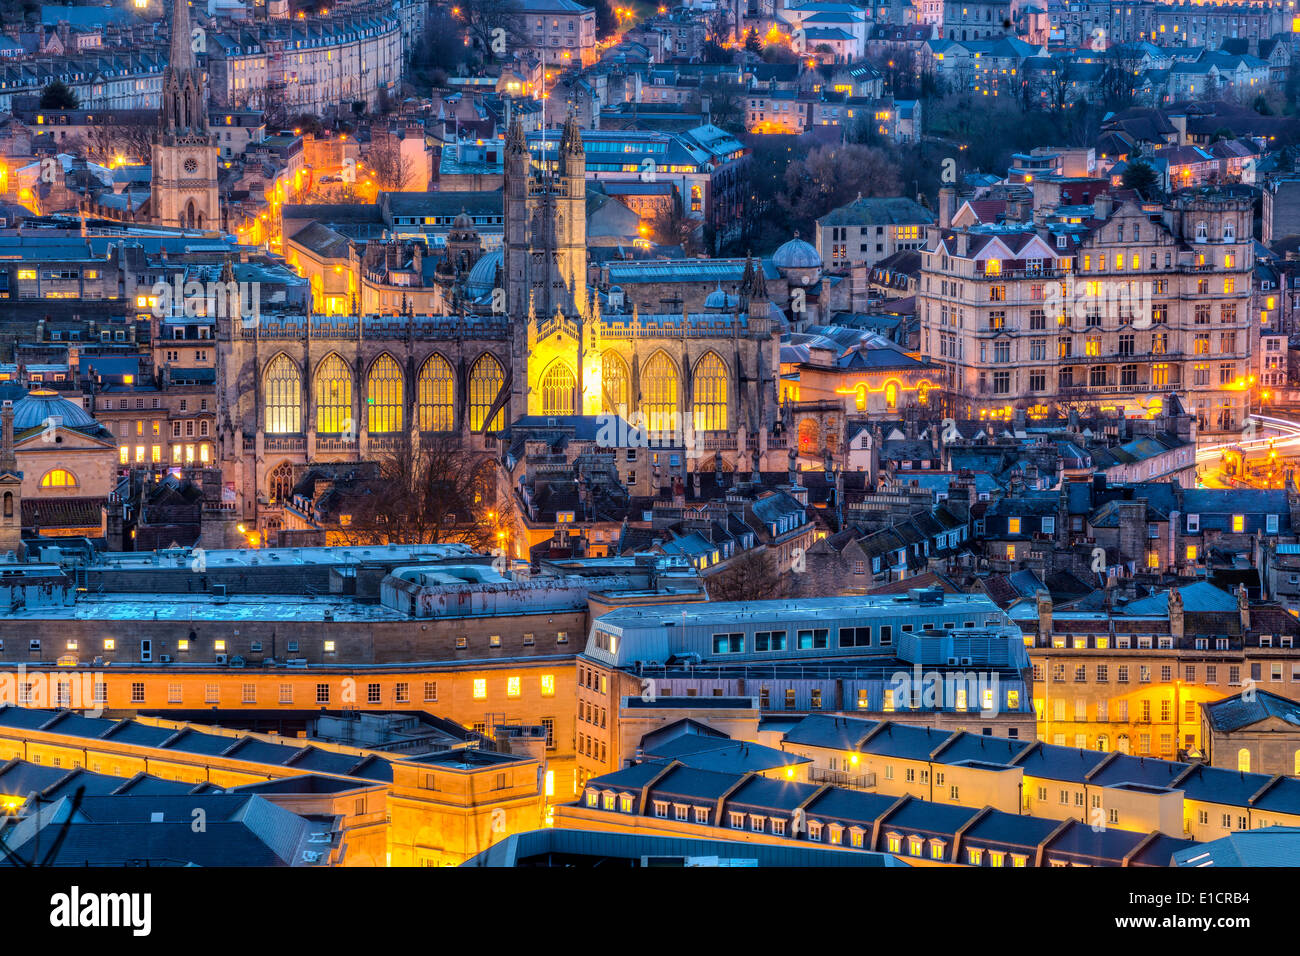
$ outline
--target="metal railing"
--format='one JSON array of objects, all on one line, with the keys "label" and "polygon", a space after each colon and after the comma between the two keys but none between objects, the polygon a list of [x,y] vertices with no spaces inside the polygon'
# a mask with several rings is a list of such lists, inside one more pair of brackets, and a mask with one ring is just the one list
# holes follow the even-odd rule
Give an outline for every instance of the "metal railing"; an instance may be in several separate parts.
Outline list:
[{"label": "metal railing", "polygon": [[809,781],[816,783],[828,783],[848,788],[861,790],[874,789],[876,785],[876,777],[874,773],[858,774],[851,774],[845,771],[832,770],[814,767],[810,771]]}]

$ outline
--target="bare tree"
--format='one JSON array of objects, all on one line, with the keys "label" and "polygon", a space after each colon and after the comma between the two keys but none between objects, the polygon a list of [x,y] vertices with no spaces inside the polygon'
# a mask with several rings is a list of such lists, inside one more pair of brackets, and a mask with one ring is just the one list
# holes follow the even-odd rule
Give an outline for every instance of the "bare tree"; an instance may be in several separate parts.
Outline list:
[{"label": "bare tree", "polygon": [[464,21],[471,44],[488,55],[506,57],[511,55],[514,47],[524,45],[524,21],[522,7],[516,0],[461,0],[458,5],[459,15]]},{"label": "bare tree", "polygon": [[451,437],[434,437],[415,446],[405,432],[394,447],[380,462],[379,478],[359,485],[352,493],[346,526],[340,519],[339,537],[349,545],[463,543],[485,553],[498,545],[494,465],[490,457],[473,453]]},{"label": "bare tree", "polygon": [[415,166],[409,157],[404,156],[401,150],[400,141],[394,136],[385,134],[376,136],[365,156],[365,161],[374,173],[378,189],[390,191],[402,191],[412,184],[415,178]]},{"label": "bare tree", "polygon": [[784,597],[788,578],[778,572],[776,561],[772,553],[764,549],[755,548],[744,552],[731,560],[728,567],[707,578],[706,587],[710,599],[716,601],[751,601]]},{"label": "bare tree", "polygon": [[779,203],[796,223],[808,224],[829,212],[855,199],[858,194],[868,197],[898,195],[902,187],[898,168],[886,150],[868,146],[852,144],[839,147],[824,146],[814,149],[804,158],[790,163],[784,175],[784,190],[778,198]]},{"label": "bare tree", "polygon": [[85,133],[69,140],[68,145],[72,147],[89,161],[108,166],[120,159],[132,163],[147,163],[151,157],[152,135],[156,127],[156,118],[151,115],[119,117],[117,122],[96,124],[87,128]]},{"label": "bare tree", "polygon": [[699,251],[697,239],[703,220],[691,217],[685,214],[682,198],[679,192],[674,191],[671,202],[661,207],[653,219],[653,233],[655,242],[664,245],[676,245],[681,247],[686,255],[690,256]]}]

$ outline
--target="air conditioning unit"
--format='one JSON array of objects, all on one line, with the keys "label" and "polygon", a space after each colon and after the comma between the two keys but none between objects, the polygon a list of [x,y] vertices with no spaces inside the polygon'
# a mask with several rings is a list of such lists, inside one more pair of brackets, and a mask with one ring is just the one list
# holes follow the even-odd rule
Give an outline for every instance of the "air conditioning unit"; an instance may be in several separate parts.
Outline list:
[{"label": "air conditioning unit", "polygon": [[215,657],[215,663],[219,665],[223,665],[227,664],[227,655],[223,654],[217,654]]},{"label": "air conditioning unit", "polygon": [[172,662],[172,657],[169,655],[160,655],[159,661],[164,664]]},{"label": "air conditioning unit", "polygon": [[972,657],[962,657],[960,660],[961,665],[966,666],[972,665]]},{"label": "air conditioning unit", "polygon": [[959,659],[955,657],[947,657],[947,664],[950,666],[957,666],[959,663]]}]

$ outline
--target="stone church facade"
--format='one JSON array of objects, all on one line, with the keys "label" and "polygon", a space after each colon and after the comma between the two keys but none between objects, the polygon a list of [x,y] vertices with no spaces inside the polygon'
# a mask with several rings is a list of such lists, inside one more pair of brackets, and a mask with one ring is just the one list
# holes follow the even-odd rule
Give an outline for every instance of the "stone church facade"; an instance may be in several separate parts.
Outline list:
[{"label": "stone church facade", "polygon": [[501,275],[504,311],[476,306],[476,314],[358,316],[286,315],[219,318],[217,330],[217,458],[224,475],[228,541],[237,540],[236,524],[270,533],[280,528],[292,487],[311,464],[378,461],[409,437],[413,443],[451,434],[472,450],[495,454],[494,433],[522,416],[618,415],[695,444],[694,463],[703,470],[783,470],[787,463],[785,439],[771,434],[778,421],[779,338],[784,324],[768,300],[761,264],[748,263],[736,296],[724,296],[701,311],[654,315],[626,309],[618,291],[587,286],[584,155],[576,120],[570,118],[561,135],[558,162],[540,164],[530,155],[518,124],[508,134],[505,182],[505,248]]}]

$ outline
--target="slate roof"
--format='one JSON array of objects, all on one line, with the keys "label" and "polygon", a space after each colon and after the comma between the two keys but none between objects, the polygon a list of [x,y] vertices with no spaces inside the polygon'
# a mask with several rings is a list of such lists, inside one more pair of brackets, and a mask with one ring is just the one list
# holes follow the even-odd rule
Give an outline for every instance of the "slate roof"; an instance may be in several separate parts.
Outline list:
[{"label": "slate roof", "polygon": [[[329,825],[301,817],[258,796],[228,794],[164,796],[152,795],[89,796],[77,801],[66,797],[21,819],[6,833],[9,852],[0,863],[13,866],[36,859],[49,866],[119,866],[141,861],[149,865],[256,866],[312,866],[304,850],[323,851],[323,857],[313,861],[318,864],[327,861],[331,842],[309,843],[310,834],[331,832]],[[206,827],[196,831],[193,826],[195,808],[205,812]]]},{"label": "slate roof", "polygon": [[1176,867],[1300,867],[1300,828],[1292,827],[1274,826],[1232,833],[1220,839],[1183,848],[1172,854],[1172,865]]},{"label": "slate roof", "polygon": [[772,845],[735,841],[695,839],[550,827],[511,835],[461,866],[510,867],[561,858],[566,866],[578,865],[573,860],[590,858],[592,865],[605,864],[613,858],[639,863],[643,857],[696,857],[752,860],[758,867],[907,866],[906,862],[888,854],[860,852],[848,853],[838,848],[786,844]]},{"label": "slate roof", "polygon": [[1203,704],[1203,709],[1212,729],[1222,732],[1232,732],[1251,726],[1272,716],[1295,725],[1300,733],[1300,703],[1262,690],[1255,690],[1253,700],[1246,700],[1246,694],[1238,694],[1224,699]]}]

